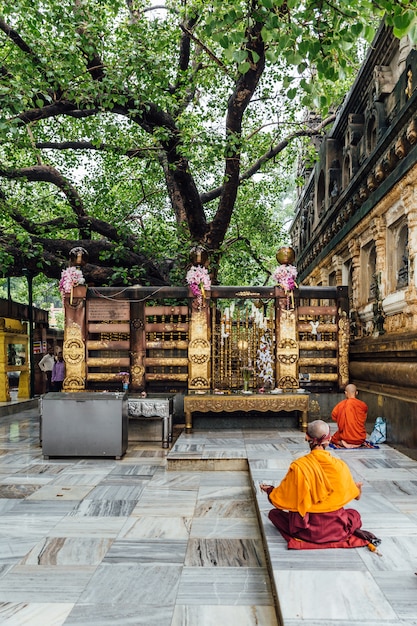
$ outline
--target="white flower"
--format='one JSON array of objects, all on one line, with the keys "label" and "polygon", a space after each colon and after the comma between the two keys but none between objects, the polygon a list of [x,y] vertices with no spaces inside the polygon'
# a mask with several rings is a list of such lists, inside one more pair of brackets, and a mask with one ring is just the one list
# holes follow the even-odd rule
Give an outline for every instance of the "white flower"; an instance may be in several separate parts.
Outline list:
[{"label": "white flower", "polygon": [[62,269],[61,278],[59,282],[59,288],[63,296],[67,293],[71,293],[71,289],[74,287],[85,283],[85,280],[81,271],[75,267],[71,266],[63,270]]}]

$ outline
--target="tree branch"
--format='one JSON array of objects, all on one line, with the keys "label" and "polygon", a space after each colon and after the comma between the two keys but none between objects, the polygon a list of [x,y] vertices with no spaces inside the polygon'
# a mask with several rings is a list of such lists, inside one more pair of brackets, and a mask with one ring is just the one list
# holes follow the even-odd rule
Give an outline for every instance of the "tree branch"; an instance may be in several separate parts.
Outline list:
[{"label": "tree branch", "polygon": [[[275,157],[287,147],[291,140],[297,137],[307,136],[314,136],[319,134],[330,124],[335,120],[336,116],[335,114],[329,116],[313,129],[301,129],[291,133],[267,152],[262,155],[255,163],[240,175],[239,181],[240,183],[251,178],[255,174],[259,171],[264,164]],[[221,196],[224,187],[223,185],[201,194],[201,201],[203,205]]]}]

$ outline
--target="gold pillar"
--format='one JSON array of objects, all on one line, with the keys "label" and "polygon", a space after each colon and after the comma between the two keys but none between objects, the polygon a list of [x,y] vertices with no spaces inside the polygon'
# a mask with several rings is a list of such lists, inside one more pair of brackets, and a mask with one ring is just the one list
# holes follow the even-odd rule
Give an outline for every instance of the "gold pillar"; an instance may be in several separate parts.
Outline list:
[{"label": "gold pillar", "polygon": [[275,286],[276,327],[276,374],[275,376],[277,387],[292,389],[299,387],[298,365],[299,353],[299,345],[297,339],[297,308],[291,308],[292,304],[290,297],[286,295],[279,289]]},{"label": "gold pillar", "polygon": [[65,320],[63,352],[63,356],[65,363],[65,377],[63,385],[63,390],[67,392],[72,392],[83,391],[85,387],[86,358],[85,353],[86,325],[86,320],[85,309],[87,288],[83,284],[73,288],[73,292],[64,298]]},{"label": "gold pillar", "polygon": [[210,311],[209,300],[210,294],[206,292],[206,295],[201,306],[197,306],[196,300],[189,291],[191,305],[188,354],[189,363],[188,366],[188,390],[210,390],[211,385],[210,372],[210,325],[209,321]]}]

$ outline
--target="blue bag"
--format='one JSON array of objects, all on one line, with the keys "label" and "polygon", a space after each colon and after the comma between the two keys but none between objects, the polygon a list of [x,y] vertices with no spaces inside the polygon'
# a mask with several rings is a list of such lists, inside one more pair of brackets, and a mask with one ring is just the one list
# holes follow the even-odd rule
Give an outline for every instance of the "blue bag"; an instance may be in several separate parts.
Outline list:
[{"label": "blue bag", "polygon": [[382,417],[377,417],[375,423],[374,427],[369,439],[372,444],[377,444],[386,442],[386,418]]}]

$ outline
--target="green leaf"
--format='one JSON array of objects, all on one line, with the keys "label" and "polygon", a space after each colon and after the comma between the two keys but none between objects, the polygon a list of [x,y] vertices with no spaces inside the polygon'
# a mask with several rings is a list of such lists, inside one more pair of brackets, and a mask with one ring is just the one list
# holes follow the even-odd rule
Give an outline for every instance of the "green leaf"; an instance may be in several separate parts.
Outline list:
[{"label": "green leaf", "polygon": [[250,67],[251,67],[249,62],[243,62],[238,66],[238,70],[241,74],[245,74],[249,71]]},{"label": "green leaf", "polygon": [[403,32],[407,30],[415,19],[416,15],[414,11],[408,10],[403,13],[395,15],[393,21],[394,28],[399,31]]},{"label": "green leaf", "polygon": [[235,50],[233,54],[233,58],[236,62],[241,63],[243,62],[247,59],[248,55],[248,51],[246,50]]}]

